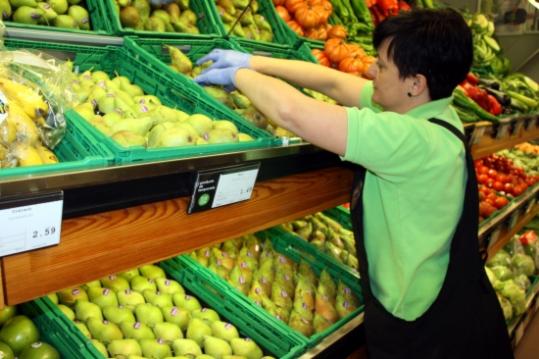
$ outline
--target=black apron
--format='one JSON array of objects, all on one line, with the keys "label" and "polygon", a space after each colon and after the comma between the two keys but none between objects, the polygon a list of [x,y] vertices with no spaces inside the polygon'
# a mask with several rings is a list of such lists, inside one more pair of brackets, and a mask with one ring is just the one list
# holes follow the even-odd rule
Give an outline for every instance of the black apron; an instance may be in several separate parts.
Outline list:
[{"label": "black apron", "polygon": [[428,120],[445,128],[463,141],[466,151],[467,182],[465,192],[463,211],[450,246],[450,257],[446,276],[437,298],[425,313],[414,321],[406,321],[391,315],[372,293],[369,279],[368,264],[363,235],[363,206],[362,197],[365,169],[357,165],[351,202],[351,215],[355,237],[361,277],[361,283],[365,301],[365,312],[364,325],[369,359],[392,359],[396,358],[417,359],[501,359],[514,358],[503,314],[495,293],[487,277],[479,250],[478,233],[478,191],[473,162],[462,133],[453,126],[438,119]]}]

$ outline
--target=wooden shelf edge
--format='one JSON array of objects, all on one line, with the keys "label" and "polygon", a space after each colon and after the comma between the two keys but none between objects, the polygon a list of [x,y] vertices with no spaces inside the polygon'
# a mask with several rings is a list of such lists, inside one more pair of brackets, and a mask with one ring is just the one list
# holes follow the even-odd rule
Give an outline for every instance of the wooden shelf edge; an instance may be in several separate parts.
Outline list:
[{"label": "wooden shelf edge", "polygon": [[256,183],[251,200],[204,212],[187,215],[188,198],[179,198],[70,219],[63,221],[60,245],[9,256],[2,258],[2,276],[4,287],[4,302],[9,305],[21,303],[60,289],[74,286],[134,267],[172,257],[192,250],[273,226],[314,212],[337,206],[349,200],[349,192],[352,185],[352,171],[343,167],[333,167]]}]

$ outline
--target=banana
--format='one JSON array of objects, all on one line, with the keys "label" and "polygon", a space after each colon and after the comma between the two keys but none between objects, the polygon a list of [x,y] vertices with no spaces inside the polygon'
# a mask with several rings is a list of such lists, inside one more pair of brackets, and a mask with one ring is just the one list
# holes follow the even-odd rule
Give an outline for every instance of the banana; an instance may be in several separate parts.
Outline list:
[{"label": "banana", "polygon": [[40,94],[29,87],[6,78],[0,78],[0,89],[2,90],[9,100],[10,106],[13,101],[19,102],[25,113],[33,120],[42,115],[48,113],[48,105]]},{"label": "banana", "polygon": [[51,164],[58,163],[59,161],[57,157],[54,153],[44,146],[42,145],[36,145],[35,147],[41,159],[44,164]]},{"label": "banana", "polygon": [[16,140],[16,136],[17,132],[15,124],[7,118],[0,124],[0,144],[8,145]]},{"label": "banana", "polygon": [[35,147],[25,143],[17,142],[12,146],[11,150],[11,154],[18,160],[19,166],[23,167],[26,166],[40,165],[44,163]]},{"label": "banana", "polygon": [[8,114],[7,121],[13,123],[15,127],[17,139],[21,142],[29,144],[33,144],[38,143],[40,137],[38,129],[36,125],[19,105],[16,101],[10,101]]}]

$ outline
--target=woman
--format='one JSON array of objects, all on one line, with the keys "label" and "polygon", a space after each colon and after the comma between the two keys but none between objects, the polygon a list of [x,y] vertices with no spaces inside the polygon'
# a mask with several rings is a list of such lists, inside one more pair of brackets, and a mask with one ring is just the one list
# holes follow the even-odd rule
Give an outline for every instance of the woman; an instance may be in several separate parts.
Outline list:
[{"label": "woman", "polygon": [[[378,53],[373,82],[317,65],[249,55],[232,51],[217,50],[200,59],[199,64],[211,59],[214,63],[195,80],[201,83],[235,86],[251,99],[255,106],[277,124],[294,132],[313,144],[335,153],[358,165],[351,205],[351,212],[360,263],[361,282],[365,298],[365,334],[370,358],[513,358],[501,308],[486,276],[479,253],[477,184],[471,158],[464,142],[462,125],[450,104],[452,92],[468,73],[472,60],[472,42],[470,30],[458,12],[446,10],[417,10],[388,19],[376,28],[373,41]],[[317,90],[337,100],[342,106],[325,104],[305,96],[286,82]]]}]

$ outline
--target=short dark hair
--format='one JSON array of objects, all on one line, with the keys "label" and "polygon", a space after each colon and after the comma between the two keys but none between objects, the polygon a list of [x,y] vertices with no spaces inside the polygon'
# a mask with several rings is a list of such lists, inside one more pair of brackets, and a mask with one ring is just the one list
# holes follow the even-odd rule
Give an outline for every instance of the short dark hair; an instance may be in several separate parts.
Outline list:
[{"label": "short dark hair", "polygon": [[388,18],[377,26],[374,32],[373,39],[374,46],[378,49],[384,40],[389,39],[388,56],[397,66],[401,78],[422,74],[426,77],[431,101],[450,96],[457,85],[464,80],[471,67],[473,56],[472,34],[462,16],[454,10],[447,8],[438,10],[424,9],[419,9],[403,13],[397,16]]}]

